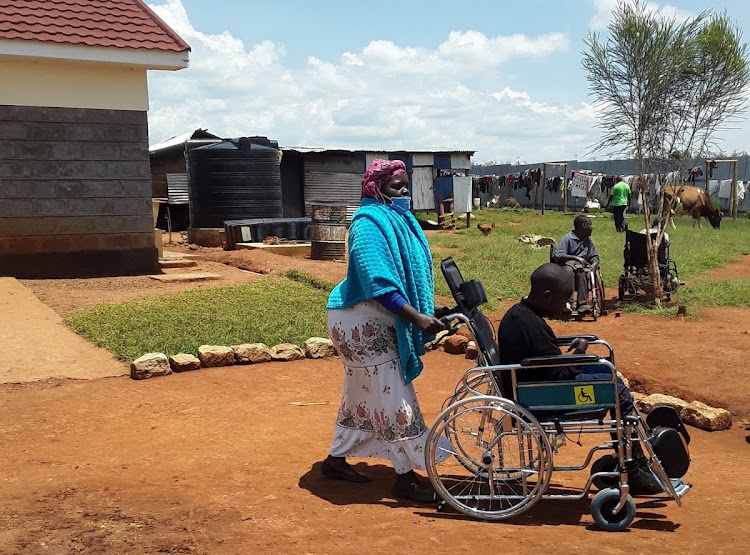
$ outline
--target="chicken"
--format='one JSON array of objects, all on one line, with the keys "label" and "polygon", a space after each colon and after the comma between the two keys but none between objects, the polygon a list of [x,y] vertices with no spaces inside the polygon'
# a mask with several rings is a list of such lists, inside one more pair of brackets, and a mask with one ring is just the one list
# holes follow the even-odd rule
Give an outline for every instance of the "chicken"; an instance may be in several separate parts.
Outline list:
[{"label": "chicken", "polygon": [[495,227],[495,222],[490,223],[492,224],[477,224],[477,228],[483,233],[484,236],[488,236]]}]

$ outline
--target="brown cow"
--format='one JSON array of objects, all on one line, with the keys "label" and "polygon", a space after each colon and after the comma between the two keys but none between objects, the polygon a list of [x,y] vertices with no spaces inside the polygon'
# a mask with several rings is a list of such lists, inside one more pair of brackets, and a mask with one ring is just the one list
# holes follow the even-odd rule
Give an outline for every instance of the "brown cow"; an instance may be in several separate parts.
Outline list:
[{"label": "brown cow", "polygon": [[[684,185],[682,186],[669,186],[664,188],[663,193],[664,194],[662,212],[664,215],[670,209],[670,205],[674,206],[679,202],[682,206],[684,211],[690,214],[693,218],[693,227],[697,219],[699,227],[702,227],[700,218],[705,216],[707,218],[714,229],[719,229],[723,213],[713,206],[709,194],[702,188]],[[673,197],[677,197],[675,202]]]}]

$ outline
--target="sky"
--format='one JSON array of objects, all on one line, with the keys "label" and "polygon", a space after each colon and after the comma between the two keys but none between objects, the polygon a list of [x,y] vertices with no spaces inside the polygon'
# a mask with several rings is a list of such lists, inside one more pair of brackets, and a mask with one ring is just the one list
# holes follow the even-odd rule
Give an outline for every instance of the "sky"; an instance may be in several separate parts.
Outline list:
[{"label": "sky", "polygon": [[[569,159],[590,160],[607,157],[591,150],[601,136],[581,59],[588,32],[604,33],[617,0],[475,0],[471,2],[436,0],[381,0],[374,2],[343,0],[288,0],[281,2],[246,0],[151,0],[147,4],[191,46],[190,67],[181,71],[149,71],[149,127],[151,144],[200,128],[223,137],[264,135],[282,147],[427,150],[434,149],[476,150],[473,163],[531,163]],[[728,13],[743,31],[750,29],[750,11],[745,0],[727,0],[713,4],[690,0],[674,0],[670,3],[648,2],[651,8],[681,21],[708,9]],[[746,120],[717,135],[720,148],[726,152],[750,150],[750,123]]]}]

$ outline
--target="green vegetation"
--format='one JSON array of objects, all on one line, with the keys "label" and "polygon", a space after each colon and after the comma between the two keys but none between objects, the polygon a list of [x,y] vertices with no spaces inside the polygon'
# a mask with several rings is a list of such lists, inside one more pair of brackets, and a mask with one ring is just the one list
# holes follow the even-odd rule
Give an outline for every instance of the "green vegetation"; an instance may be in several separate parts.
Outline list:
[{"label": "green vegetation", "polygon": [[732,307],[750,307],[750,280],[744,279],[736,280],[697,280],[683,288],[679,293],[679,303],[690,306]]},{"label": "green vegetation", "polygon": [[[326,336],[326,300],[334,284],[290,269],[282,276],[269,276],[254,284],[194,291],[131,303],[100,306],[74,313],[65,320],[73,329],[91,341],[110,350],[120,359],[130,361],[147,352],[163,352],[170,355],[180,352],[196,353],[200,344],[230,345],[247,342],[261,342],[271,345],[283,342],[302,344],[309,336]],[[460,226],[455,232],[427,232],[433,252],[437,295],[449,296],[448,290],[439,268],[439,260],[451,256],[456,260],[465,278],[482,280],[489,299],[486,312],[499,309],[498,298],[514,301],[527,293],[530,273],[549,258],[549,247],[535,250],[516,241],[521,234],[534,234],[551,237],[557,241],[572,228],[573,214],[550,212],[542,216],[534,210],[484,209],[473,221],[469,229]],[[719,232],[710,228],[692,229],[689,217],[677,217],[677,230],[669,230],[672,247],[672,257],[676,259],[681,279],[692,282],[678,292],[678,302],[689,306],[689,314],[695,314],[698,306],[750,306],[750,280],[708,281],[700,275],[738,257],[748,250],[747,239],[750,235],[750,219],[724,220]],[[622,252],[625,235],[615,232],[610,213],[593,219],[593,238],[601,256],[605,286],[615,287],[622,270]],[[624,311],[673,316],[676,309],[648,309],[636,304],[623,306]],[[477,229],[476,223],[496,223],[493,231],[486,237]],[[643,226],[640,214],[628,218],[630,228],[640,230]]]},{"label": "green vegetation", "polygon": [[328,292],[332,291],[336,284],[328,281],[319,279],[294,269],[290,269],[283,273],[284,276],[290,279],[309,286]]},{"label": "green vegetation", "polygon": [[[506,209],[483,209],[478,218],[473,218],[470,229],[460,228],[455,232],[433,232],[428,237],[433,247],[437,294],[448,296],[449,292],[439,269],[439,261],[449,255],[454,258],[466,279],[478,279],[482,282],[488,295],[488,310],[492,311],[498,307],[497,297],[506,300],[515,300],[527,293],[530,273],[541,264],[550,260],[548,247],[536,250],[518,243],[517,238],[525,233],[552,237],[557,243],[563,235],[572,229],[573,214],[563,214],[559,212],[548,212],[542,217],[538,211],[526,210],[519,212]],[[676,260],[681,279],[694,279],[706,271],[736,259],[749,250],[750,224],[746,219],[731,220],[725,217],[720,230],[713,230],[705,221],[703,229],[693,228],[690,217],[676,217],[677,229],[669,229],[671,244],[671,257]],[[606,213],[592,219],[593,233],[592,238],[600,254],[602,274],[607,287],[615,287],[623,269],[622,254],[625,236],[615,231],[611,214]],[[642,215],[632,213],[627,220],[631,229],[639,230],[644,227]],[[487,223],[496,222],[496,228],[485,238],[476,227],[476,223]]]},{"label": "green vegetation", "polygon": [[327,336],[325,305],[329,293],[320,289],[281,277],[270,276],[255,284],[193,291],[131,303],[103,305],[73,313],[65,322],[88,340],[111,351],[120,360],[131,361],[147,352],[162,352],[168,355],[184,352],[196,354],[201,344],[231,345],[249,342],[261,342],[271,345],[286,342],[302,345],[309,336]]}]

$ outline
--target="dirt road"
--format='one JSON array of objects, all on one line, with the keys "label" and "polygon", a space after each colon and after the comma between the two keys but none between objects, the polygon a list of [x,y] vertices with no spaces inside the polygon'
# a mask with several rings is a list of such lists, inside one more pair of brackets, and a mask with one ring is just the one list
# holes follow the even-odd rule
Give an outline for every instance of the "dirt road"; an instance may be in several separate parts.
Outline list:
[{"label": "dirt road", "polygon": [[[712,434],[691,429],[693,462],[687,477],[695,486],[682,507],[655,499],[639,499],[636,519],[628,532],[613,535],[596,529],[588,512],[589,502],[543,502],[511,523],[488,524],[398,501],[391,497],[392,469],[375,461],[359,462],[376,480],[363,486],[327,481],[320,476],[319,461],[326,455],[341,388],[341,367],[338,359],[200,370],[142,382],[119,377],[92,381],[49,380],[30,384],[0,386],[0,553],[313,553],[480,552],[633,553],[659,551],[664,553],[737,552],[750,536],[750,468],[749,393],[746,357],[750,347],[750,310],[710,308],[698,322],[629,315],[604,317],[597,322],[552,323],[557,333],[595,333],[613,343],[619,367],[637,390],[670,392],[731,409],[736,419],[732,430]],[[106,280],[65,280],[24,282],[59,314],[101,302],[116,302],[169,293],[186,286],[152,283],[146,278],[114,278]],[[426,372],[415,382],[427,420],[432,420],[469,361],[434,351],[425,357]],[[233,265],[261,273],[296,267],[293,259],[244,254]],[[215,249],[206,263],[225,278],[194,287],[210,287],[256,280],[258,276],[215,261],[223,256]],[[302,270],[330,282],[340,280],[343,266],[319,262]],[[328,401],[327,406],[291,406],[293,401]],[[570,444],[565,448],[575,455],[581,448]]]},{"label": "dirt road", "polygon": [[[696,485],[682,507],[656,500],[639,499],[636,520],[628,532],[614,535],[596,530],[586,502],[544,502],[511,523],[488,524],[394,500],[390,493],[392,470],[371,460],[366,467],[376,480],[363,486],[325,480],[319,474],[319,461],[326,455],[340,393],[341,365],[336,359],[203,370],[135,383],[127,378],[1,387],[0,448],[2,491],[0,502],[0,553],[282,553],[511,552],[546,552],[554,545],[556,553],[615,552],[733,552],[750,537],[747,502],[750,492],[747,431],[740,429],[711,434],[691,429],[693,464],[687,478]],[[415,382],[428,420],[433,418],[468,360],[436,352],[425,356],[426,372]],[[329,400],[329,405],[299,407],[289,402]]]}]

